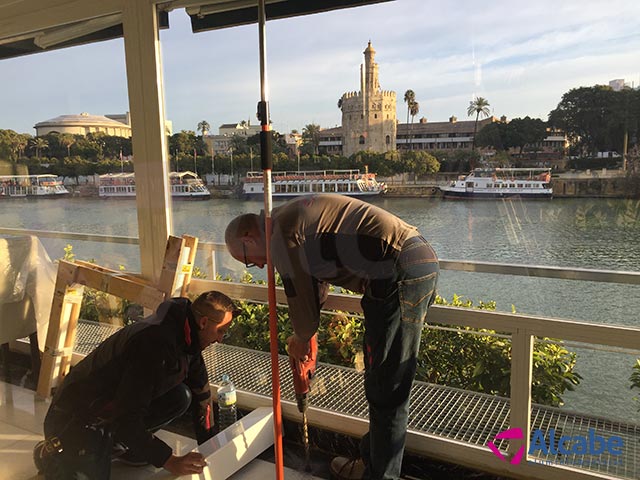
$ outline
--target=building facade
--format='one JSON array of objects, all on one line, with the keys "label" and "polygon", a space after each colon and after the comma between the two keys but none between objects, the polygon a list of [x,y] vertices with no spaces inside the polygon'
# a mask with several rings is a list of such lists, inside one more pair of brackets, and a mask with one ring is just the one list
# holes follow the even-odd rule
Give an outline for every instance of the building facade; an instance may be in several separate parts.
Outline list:
[{"label": "building facade", "polygon": [[238,135],[246,137],[250,137],[260,133],[261,129],[261,125],[251,125],[249,121],[244,122],[224,124],[220,125],[218,135],[221,136],[229,136]]},{"label": "building facade", "polygon": [[378,66],[375,62],[375,52],[370,41],[364,52],[365,62],[361,66],[361,86],[360,91],[343,93],[339,103],[342,113],[342,155],[349,156],[359,151],[367,150],[379,152],[387,152],[395,149],[396,127],[396,92],[381,90],[379,82]]}]

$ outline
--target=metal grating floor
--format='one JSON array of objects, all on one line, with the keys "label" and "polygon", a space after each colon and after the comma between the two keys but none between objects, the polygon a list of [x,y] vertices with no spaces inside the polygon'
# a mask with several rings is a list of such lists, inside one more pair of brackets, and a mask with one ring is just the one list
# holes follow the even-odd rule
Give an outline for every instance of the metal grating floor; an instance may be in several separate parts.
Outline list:
[{"label": "metal grating floor", "polygon": [[[509,399],[500,397],[415,381],[410,400],[409,429],[457,440],[483,447],[500,432],[508,428]],[[620,422],[568,412],[556,408],[533,404],[531,414],[532,430],[541,429],[547,438],[550,429],[555,429],[556,442],[562,436],[588,435],[590,428],[599,436],[618,436],[624,439],[624,453],[620,456],[605,454],[593,456],[552,454],[530,457],[530,461],[565,465],[627,479],[640,479],[640,425]],[[204,351],[210,382],[217,385],[225,373],[230,375],[238,389],[270,397],[270,354],[222,344],[215,344]],[[312,407],[343,413],[350,416],[367,419],[368,410],[364,392],[362,374],[352,369],[319,363],[311,400]],[[96,345],[116,331],[118,327],[81,321],[78,330],[75,352],[88,354]],[[283,400],[295,402],[291,375],[286,356],[280,356],[281,395]],[[506,442],[500,441],[495,444],[502,450],[506,450]],[[341,396],[335,392],[345,392]]]}]

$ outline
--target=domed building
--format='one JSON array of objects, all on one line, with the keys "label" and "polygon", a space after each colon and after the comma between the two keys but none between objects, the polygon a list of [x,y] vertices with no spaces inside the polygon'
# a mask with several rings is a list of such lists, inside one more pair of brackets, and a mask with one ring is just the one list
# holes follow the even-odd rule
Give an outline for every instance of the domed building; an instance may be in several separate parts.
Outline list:
[{"label": "domed building", "polygon": [[100,115],[94,115],[84,112],[77,115],[63,115],[38,123],[34,127],[36,130],[36,136],[42,136],[52,132],[87,135],[89,133],[103,132],[107,135],[131,138],[131,125]]}]

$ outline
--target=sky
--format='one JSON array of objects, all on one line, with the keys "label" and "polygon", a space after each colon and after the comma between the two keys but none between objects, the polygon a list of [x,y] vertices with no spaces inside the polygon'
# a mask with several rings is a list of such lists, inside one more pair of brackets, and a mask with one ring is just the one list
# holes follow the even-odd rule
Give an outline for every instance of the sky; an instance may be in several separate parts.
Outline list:
[{"label": "sky", "polygon": [[[632,0],[511,0],[473,1],[398,0],[391,2],[295,18],[267,22],[267,62],[272,128],[285,133],[313,122],[327,129],[341,124],[341,113],[336,104],[344,92],[359,90],[359,69],[369,39],[376,51],[381,89],[397,92],[397,113],[399,121],[406,122],[406,106],[402,101],[405,90],[414,90],[421,109],[418,115],[432,121],[447,121],[451,115],[464,120],[469,102],[478,95],[488,99],[493,116],[546,118],[569,89],[623,79],[637,87],[640,83],[640,2]],[[166,113],[175,131],[196,130],[198,122],[206,119],[215,134],[219,125],[247,120],[256,125],[255,107],[260,97],[257,25],[193,34],[185,10],[177,10],[170,13],[170,29],[161,31]],[[129,111],[123,39],[5,60],[0,63],[0,128],[35,135],[34,124],[60,115],[84,112],[102,115]]]}]

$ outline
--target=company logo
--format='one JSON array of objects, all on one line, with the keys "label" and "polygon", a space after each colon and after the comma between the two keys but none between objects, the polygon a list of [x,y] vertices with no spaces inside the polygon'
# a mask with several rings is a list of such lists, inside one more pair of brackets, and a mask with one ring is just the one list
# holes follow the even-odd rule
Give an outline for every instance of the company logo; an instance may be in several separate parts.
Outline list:
[{"label": "company logo", "polygon": [[[621,464],[621,456],[624,450],[624,439],[618,436],[604,437],[596,434],[595,429],[589,429],[588,435],[566,435],[558,436],[555,429],[550,429],[547,436],[541,429],[536,429],[532,433],[528,455],[572,455],[571,463],[575,465],[582,465],[586,463],[603,463],[592,459],[584,461],[577,456],[592,456],[607,455],[604,463]],[[499,433],[495,438],[487,443],[490,450],[501,460],[515,465],[520,464],[524,456],[524,446],[520,447],[512,459],[508,460],[496,446],[494,441],[505,439],[520,439],[525,438],[521,428],[512,428]],[[547,461],[546,463],[559,463],[566,464],[566,461]]]},{"label": "company logo", "polygon": [[[507,439],[523,439],[523,434],[522,429],[518,428],[512,428],[499,433],[494,440]],[[507,460],[495,445],[493,441],[489,441],[487,445],[495,455],[503,461],[507,462]],[[511,459],[510,463],[515,465],[520,463],[523,457],[524,451],[524,444],[516,453],[512,459]]]}]

